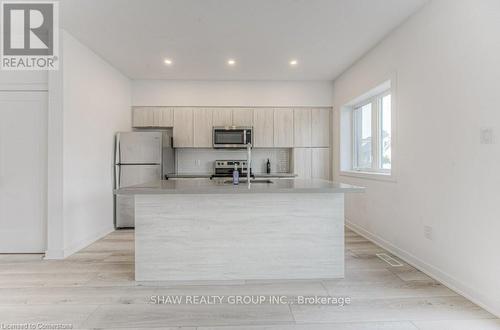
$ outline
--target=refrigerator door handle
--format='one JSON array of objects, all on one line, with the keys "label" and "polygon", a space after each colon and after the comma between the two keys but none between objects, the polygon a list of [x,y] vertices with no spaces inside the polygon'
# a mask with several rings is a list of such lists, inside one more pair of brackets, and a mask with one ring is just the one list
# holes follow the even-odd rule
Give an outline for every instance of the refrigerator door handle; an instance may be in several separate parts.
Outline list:
[{"label": "refrigerator door handle", "polygon": [[119,139],[118,141],[118,146],[117,150],[118,154],[118,164],[121,164],[121,145]]},{"label": "refrigerator door handle", "polygon": [[120,165],[116,165],[115,168],[115,175],[116,189],[119,189],[121,186],[121,167]]},{"label": "refrigerator door handle", "polygon": [[114,152],[115,150],[114,161],[115,165],[119,163],[118,158],[118,154],[119,138],[119,133],[117,133],[115,137],[115,147]]}]

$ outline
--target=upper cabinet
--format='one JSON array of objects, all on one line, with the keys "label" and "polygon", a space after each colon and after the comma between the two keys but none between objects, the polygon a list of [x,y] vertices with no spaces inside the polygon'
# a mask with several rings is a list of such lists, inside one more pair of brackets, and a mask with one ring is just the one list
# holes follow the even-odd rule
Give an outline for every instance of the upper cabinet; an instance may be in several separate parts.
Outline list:
[{"label": "upper cabinet", "polygon": [[173,109],[168,107],[134,107],[132,110],[132,127],[136,128],[145,127],[173,127]]},{"label": "upper cabinet", "polygon": [[293,147],[294,132],[294,114],[293,109],[285,108],[275,108],[274,111],[274,146],[284,148]]},{"label": "upper cabinet", "polygon": [[212,109],[198,108],[193,109],[193,114],[194,130],[193,128],[194,136],[194,141],[193,146],[200,148],[208,148],[213,146],[212,140],[213,138],[213,122],[212,124],[213,116]]},{"label": "upper cabinet", "polygon": [[256,108],[253,112],[253,147],[274,147],[274,110],[271,108]]},{"label": "upper cabinet", "polygon": [[144,108],[140,107],[142,108],[133,108],[132,117],[132,126],[135,127],[149,127],[153,126],[154,122],[154,117],[153,108]]},{"label": "upper cabinet", "polygon": [[311,147],[311,109],[294,109],[294,147]]},{"label": "upper cabinet", "polygon": [[253,126],[253,109],[241,108],[235,108],[237,109],[233,109],[232,116],[232,122],[233,126],[249,126],[247,127]]},{"label": "upper cabinet", "polygon": [[330,135],[331,108],[245,108],[241,107],[233,108],[226,107],[222,108],[182,107],[132,107],[132,124],[133,128],[174,127],[174,147],[187,147],[208,148],[212,147],[213,126],[246,126],[253,127],[253,147],[268,148],[328,148],[330,144]]},{"label": "upper cabinet", "polygon": [[193,112],[193,108],[175,108],[174,111],[174,124],[173,135],[174,147],[194,147],[194,141]]},{"label": "upper cabinet", "polygon": [[213,114],[213,126],[232,126],[233,124],[233,109],[229,108],[214,108],[213,110],[212,108]]},{"label": "upper cabinet", "polygon": [[174,112],[173,108],[159,108],[160,110],[160,118],[159,120],[160,126],[165,127],[173,127],[174,125]]},{"label": "upper cabinet", "polygon": [[329,147],[330,143],[330,118],[331,108],[313,108],[311,112],[312,117],[311,134],[311,147]]}]

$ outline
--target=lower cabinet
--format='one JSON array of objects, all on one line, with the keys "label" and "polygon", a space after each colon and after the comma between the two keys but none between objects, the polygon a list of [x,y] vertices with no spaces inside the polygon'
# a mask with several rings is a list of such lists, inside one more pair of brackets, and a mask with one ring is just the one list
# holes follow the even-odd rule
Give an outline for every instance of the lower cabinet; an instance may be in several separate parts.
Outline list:
[{"label": "lower cabinet", "polygon": [[293,172],[297,174],[297,178],[308,179],[312,178],[330,180],[330,152],[329,148],[293,148]]},{"label": "lower cabinet", "polygon": [[330,180],[330,152],[329,148],[312,148],[311,150],[312,178]]},{"label": "lower cabinet", "polygon": [[312,178],[312,163],[311,148],[293,148],[293,165],[294,173],[297,174],[297,178],[303,179]]}]

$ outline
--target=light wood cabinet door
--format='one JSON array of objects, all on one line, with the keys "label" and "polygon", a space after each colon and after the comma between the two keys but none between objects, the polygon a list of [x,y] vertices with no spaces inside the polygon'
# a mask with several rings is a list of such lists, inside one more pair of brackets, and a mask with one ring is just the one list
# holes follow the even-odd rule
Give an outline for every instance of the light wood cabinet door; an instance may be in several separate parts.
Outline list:
[{"label": "light wood cabinet door", "polygon": [[174,124],[173,135],[174,147],[193,147],[194,134],[193,127],[193,108],[178,108],[174,110]]},{"label": "light wood cabinet door", "polygon": [[297,174],[297,178],[304,179],[312,179],[312,159],[311,148],[293,148],[293,174]]},{"label": "light wood cabinet door", "polygon": [[311,147],[330,147],[330,118],[331,108],[312,108],[312,142]]},{"label": "light wood cabinet door", "polygon": [[216,109],[212,109],[213,113],[213,126],[233,126],[232,121],[233,123],[232,116],[232,109],[228,108],[214,108]]},{"label": "light wood cabinet door", "polygon": [[312,174],[312,178],[330,180],[330,152],[329,148],[312,148]]},{"label": "light wood cabinet door", "polygon": [[170,108],[161,107],[160,109],[159,107],[160,113],[160,114],[158,126],[161,127],[173,127],[174,121],[173,114],[173,110],[174,109]]},{"label": "light wood cabinet door", "polygon": [[274,147],[293,147],[293,140],[294,136],[293,131],[294,127],[293,114],[293,109],[274,109]]},{"label": "light wood cabinet door", "polygon": [[132,127],[138,128],[145,127],[173,127],[173,108],[155,107],[136,107],[132,109]]},{"label": "light wood cabinet door", "polygon": [[152,127],[161,127],[162,115],[162,109],[157,107],[153,108],[151,110],[153,114],[153,123]]},{"label": "light wood cabinet door", "polygon": [[212,138],[213,131],[212,118],[212,109],[197,108],[193,110],[194,126],[194,147],[203,148],[213,147]]},{"label": "light wood cabinet door", "polygon": [[148,107],[138,107],[132,109],[132,126],[135,127],[153,127],[154,125],[154,108]]},{"label": "light wood cabinet door", "polygon": [[294,109],[294,147],[311,147],[311,109]]},{"label": "light wood cabinet door", "polygon": [[144,114],[143,109],[139,108],[132,108],[132,127],[143,127],[144,118],[143,120],[143,118]]},{"label": "light wood cabinet door", "polygon": [[238,109],[233,109],[232,118],[232,122],[234,126],[245,126],[249,127],[253,126],[253,109],[240,108]]},{"label": "light wood cabinet door", "polygon": [[253,110],[253,147],[274,147],[274,110],[271,108],[258,108]]}]

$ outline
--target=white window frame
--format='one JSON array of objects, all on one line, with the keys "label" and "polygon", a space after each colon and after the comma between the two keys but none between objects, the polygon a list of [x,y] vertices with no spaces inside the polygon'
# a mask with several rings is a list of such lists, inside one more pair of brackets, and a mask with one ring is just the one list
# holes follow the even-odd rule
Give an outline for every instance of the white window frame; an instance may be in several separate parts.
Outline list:
[{"label": "white window frame", "polygon": [[[339,169],[339,175],[342,176],[396,182],[396,168],[395,164],[396,146],[396,115],[397,111],[396,102],[397,95],[396,86],[396,74],[388,80],[353,100],[341,107],[340,116],[340,146]],[[354,125],[354,110],[369,103],[372,103],[372,166],[369,168],[356,168],[357,161],[356,142],[356,133]],[[391,95],[391,169],[383,169],[381,162],[381,138],[379,128],[381,125],[381,106],[382,98],[389,94]],[[378,103],[373,101],[379,99]]]},{"label": "white window frame", "polygon": [[[376,126],[377,132],[377,158],[378,156],[377,163],[377,172],[386,173],[390,174],[392,170],[392,151],[393,145],[392,141],[393,137],[392,114],[393,110],[392,102],[393,96],[391,90],[387,90],[379,95],[377,107],[377,128]],[[391,96],[391,169],[386,169],[382,168],[382,155],[383,151],[382,138],[382,106],[383,98],[389,95]]]},{"label": "white window frame", "polygon": [[[373,98],[370,98],[352,107],[351,125],[352,139],[352,146],[351,144],[352,152],[352,163],[351,170],[356,171],[372,171],[373,164],[375,160],[373,148],[374,144],[374,129],[373,125],[374,117],[373,118],[374,111]],[[354,112],[369,104],[371,104],[371,120],[372,124],[371,131],[372,138],[371,145],[371,157],[372,165],[370,168],[364,167],[358,167],[358,145],[359,131],[361,128],[362,123],[358,122]]]},{"label": "white window frame", "polygon": [[[391,170],[381,168],[381,106],[382,98],[391,94],[391,90],[386,90],[386,91],[371,97],[357,104],[352,107],[353,114],[351,123],[352,127],[352,166],[351,170],[359,172],[372,172],[377,173],[390,174]],[[359,126],[353,112],[371,103],[371,167],[357,167],[358,161],[357,157],[358,155],[357,149],[358,145]]]}]

